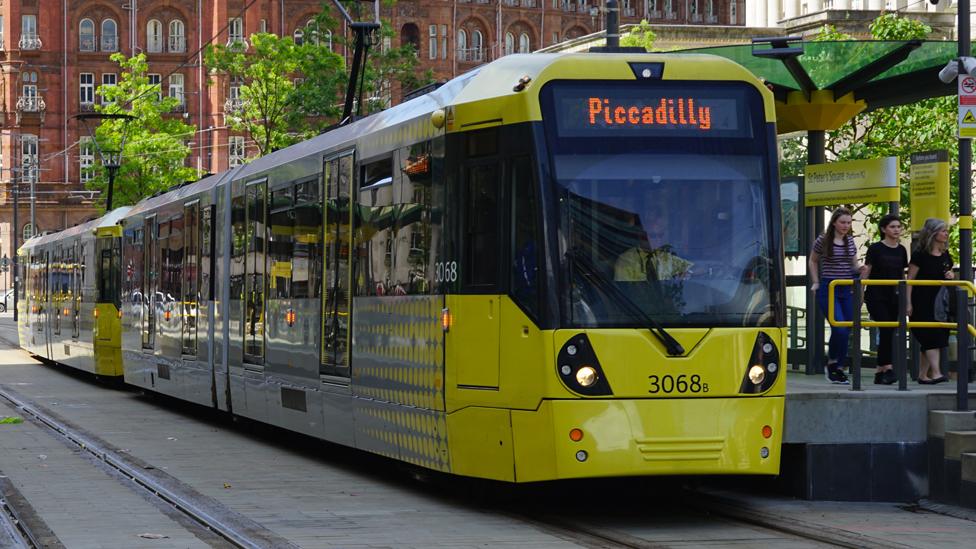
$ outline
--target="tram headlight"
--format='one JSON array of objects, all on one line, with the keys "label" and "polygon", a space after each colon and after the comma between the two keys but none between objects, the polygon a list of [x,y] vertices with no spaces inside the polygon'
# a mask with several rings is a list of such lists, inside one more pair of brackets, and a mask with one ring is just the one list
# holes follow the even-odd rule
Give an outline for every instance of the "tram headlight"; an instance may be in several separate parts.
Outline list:
[{"label": "tram headlight", "polygon": [[766,373],[764,368],[759,365],[753,365],[749,370],[748,375],[750,380],[753,384],[758,385],[762,383],[765,378]]},{"label": "tram headlight", "polygon": [[759,332],[756,337],[752,352],[745,366],[745,371],[739,389],[739,394],[758,394],[765,393],[775,384],[780,368],[779,352],[775,342],[766,332]]},{"label": "tram headlight", "polygon": [[595,369],[591,366],[584,366],[578,370],[575,375],[577,383],[583,387],[591,387],[598,379],[598,375]]},{"label": "tram headlight", "polygon": [[598,396],[613,395],[612,390],[589,339],[585,333],[579,333],[568,339],[562,346],[558,353],[555,366],[557,374],[567,389],[575,393],[586,396]]}]

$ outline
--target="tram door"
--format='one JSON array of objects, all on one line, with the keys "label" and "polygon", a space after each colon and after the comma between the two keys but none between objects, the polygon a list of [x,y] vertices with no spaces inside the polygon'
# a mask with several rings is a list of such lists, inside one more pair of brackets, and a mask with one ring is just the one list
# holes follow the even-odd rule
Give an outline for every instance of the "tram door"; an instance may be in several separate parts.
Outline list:
[{"label": "tram door", "polygon": [[243,322],[244,332],[243,361],[246,369],[263,371],[265,355],[265,306],[267,250],[266,246],[267,234],[267,212],[266,203],[267,181],[263,180],[258,182],[248,184],[245,188],[246,210],[246,227],[245,244],[246,248],[244,282],[244,315]]},{"label": "tram door", "polygon": [[347,383],[350,376],[351,336],[350,316],[351,306],[351,278],[350,263],[352,248],[352,230],[351,186],[354,180],[354,154],[350,151],[325,159],[323,172],[325,180],[325,189],[323,215],[325,269],[323,279],[323,292],[322,339],[320,369],[322,381]]},{"label": "tram door", "polygon": [[71,315],[72,313],[72,339],[77,340],[80,338],[80,323],[82,292],[83,275],[84,271],[83,265],[84,249],[80,243],[76,242],[74,248],[71,264],[73,274],[72,281],[73,285],[71,294],[72,298]]},{"label": "tram door", "polygon": [[53,321],[51,312],[53,307],[55,306],[53,296],[53,275],[52,262],[53,260],[51,251],[44,251],[44,269],[43,273],[44,279],[43,306],[45,357],[52,358],[52,347],[51,343],[52,335],[52,325]]}]

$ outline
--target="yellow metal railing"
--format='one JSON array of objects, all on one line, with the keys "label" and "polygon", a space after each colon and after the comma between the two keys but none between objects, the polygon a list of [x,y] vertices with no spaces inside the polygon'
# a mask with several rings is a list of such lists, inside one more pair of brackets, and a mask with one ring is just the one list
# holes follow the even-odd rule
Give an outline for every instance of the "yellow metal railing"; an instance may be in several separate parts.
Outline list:
[{"label": "yellow metal railing", "polygon": [[[964,288],[970,296],[976,295],[976,287],[972,282],[960,280],[880,280],[869,279],[860,281],[861,286],[898,286],[900,282],[910,286],[954,286]],[[831,281],[828,290],[828,310],[827,319],[831,326],[853,328],[854,324],[853,320],[849,321],[840,321],[835,319],[835,289],[839,286],[851,286],[855,283],[853,279],[840,279]],[[907,321],[906,328],[936,328],[957,329],[959,323],[951,322]],[[859,321],[859,327],[897,328],[901,326],[899,321]],[[969,333],[976,338],[976,328],[971,324],[967,324]]]}]

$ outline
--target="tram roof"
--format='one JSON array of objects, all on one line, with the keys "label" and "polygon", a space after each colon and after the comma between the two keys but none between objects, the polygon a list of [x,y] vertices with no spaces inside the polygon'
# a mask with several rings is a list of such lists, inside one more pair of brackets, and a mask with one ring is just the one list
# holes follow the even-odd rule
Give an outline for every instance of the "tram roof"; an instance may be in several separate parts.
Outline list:
[{"label": "tram roof", "polygon": [[778,101],[785,102],[790,91],[809,93],[818,90],[833,90],[835,99],[852,92],[855,100],[865,101],[867,111],[885,107],[903,105],[929,98],[956,94],[956,83],[943,84],[937,75],[947,62],[957,58],[957,41],[933,41],[919,40],[897,41],[868,40],[834,41],[803,41],[791,37],[755,38],[752,44],[708,47],[680,50],[675,53],[703,53],[727,58],[743,66],[769,85]]},{"label": "tram roof", "polygon": [[124,217],[133,208],[129,206],[124,206],[113,210],[100,217],[72,227],[56,232],[48,234],[35,236],[25,242],[20,249],[31,249],[35,247],[85,233],[103,227],[108,227],[116,225],[118,221]]},{"label": "tram roof", "polygon": [[184,185],[164,193],[146,198],[137,203],[131,210],[126,213],[124,217],[128,217],[137,214],[154,209],[161,205],[191,197],[212,189],[213,189],[242,169],[238,167],[205,177],[192,183]]}]

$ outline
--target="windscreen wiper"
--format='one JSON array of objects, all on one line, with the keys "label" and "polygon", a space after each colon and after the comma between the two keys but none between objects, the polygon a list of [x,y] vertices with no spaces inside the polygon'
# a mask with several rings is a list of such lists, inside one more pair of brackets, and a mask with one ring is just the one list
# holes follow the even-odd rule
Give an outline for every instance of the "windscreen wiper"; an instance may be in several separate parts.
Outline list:
[{"label": "windscreen wiper", "polygon": [[664,346],[669,356],[680,356],[685,354],[685,348],[672,336],[652,317],[632,300],[610,280],[587,258],[576,249],[570,249],[567,253],[567,257],[572,261],[573,265],[582,270],[595,284],[599,288],[606,294],[610,296],[631,315],[642,320],[647,325],[649,330]]}]

